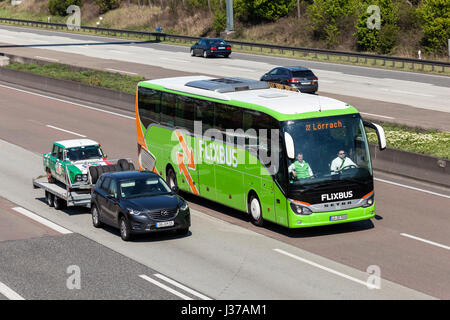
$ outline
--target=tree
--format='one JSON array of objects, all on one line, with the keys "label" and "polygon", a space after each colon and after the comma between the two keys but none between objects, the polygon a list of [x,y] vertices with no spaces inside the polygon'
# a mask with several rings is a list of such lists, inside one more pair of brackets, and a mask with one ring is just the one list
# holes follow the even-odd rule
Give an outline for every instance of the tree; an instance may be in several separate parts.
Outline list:
[{"label": "tree", "polygon": [[275,21],[282,17],[287,15],[291,9],[295,8],[296,0],[234,0],[234,9],[238,17],[244,20],[256,23],[267,21]]},{"label": "tree", "polygon": [[67,8],[71,5],[75,5],[81,7],[82,7],[82,0],[49,0],[48,5],[49,12],[53,15],[65,16],[69,13],[66,12]]},{"label": "tree", "polygon": [[[354,34],[357,39],[357,46],[359,50],[368,51],[375,51],[382,54],[386,54],[391,53],[396,43],[399,31],[398,23],[399,17],[399,5],[390,0],[368,0],[363,2],[360,8],[360,13],[356,25],[356,31]],[[374,19],[375,11],[368,10],[369,6],[375,6],[379,7],[379,19],[380,17],[379,27],[374,27],[371,20]]]},{"label": "tree", "polygon": [[448,39],[450,39],[450,1],[446,0],[423,0],[418,9],[418,11],[422,21],[422,28],[424,35],[422,42],[424,46],[425,51],[429,52],[445,54]]}]

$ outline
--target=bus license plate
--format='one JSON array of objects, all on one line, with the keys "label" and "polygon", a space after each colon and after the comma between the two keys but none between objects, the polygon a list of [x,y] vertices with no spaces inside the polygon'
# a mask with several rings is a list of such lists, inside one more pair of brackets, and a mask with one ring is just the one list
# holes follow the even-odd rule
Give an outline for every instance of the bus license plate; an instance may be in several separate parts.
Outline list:
[{"label": "bus license plate", "polygon": [[347,219],[347,215],[339,215],[337,216],[330,216],[330,221],[336,221],[345,220]]},{"label": "bus license plate", "polygon": [[164,222],[157,222],[156,225],[157,228],[167,227],[174,226],[174,221],[166,221]]}]

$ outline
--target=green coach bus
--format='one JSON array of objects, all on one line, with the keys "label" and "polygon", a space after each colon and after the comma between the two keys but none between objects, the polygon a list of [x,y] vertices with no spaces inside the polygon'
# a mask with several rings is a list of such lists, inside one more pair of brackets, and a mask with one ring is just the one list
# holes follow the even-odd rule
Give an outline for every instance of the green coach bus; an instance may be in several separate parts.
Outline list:
[{"label": "green coach bus", "polygon": [[249,214],[254,224],[261,226],[265,220],[291,228],[309,227],[369,219],[375,216],[373,173],[365,127],[370,127],[376,130],[379,140],[379,149],[385,149],[384,130],[378,125],[363,121],[358,111],[346,103],[330,98],[273,88],[266,82],[237,78],[214,78],[203,76],[190,76],[143,81],[138,84],[136,100],[136,122],[139,166],[140,170],[151,170],[166,178],[170,186],[203,197]]}]

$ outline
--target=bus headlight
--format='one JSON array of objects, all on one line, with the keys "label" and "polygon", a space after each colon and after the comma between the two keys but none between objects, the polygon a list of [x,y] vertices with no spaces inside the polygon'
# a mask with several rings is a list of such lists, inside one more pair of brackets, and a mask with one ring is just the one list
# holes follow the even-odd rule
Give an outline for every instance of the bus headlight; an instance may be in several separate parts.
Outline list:
[{"label": "bus headlight", "polygon": [[293,202],[290,203],[291,208],[295,214],[300,215],[308,215],[312,214],[312,210],[307,207]]},{"label": "bus headlight", "polygon": [[374,203],[374,193],[372,193],[372,195],[365,199],[364,200],[362,206],[362,207],[366,208],[372,206]]}]

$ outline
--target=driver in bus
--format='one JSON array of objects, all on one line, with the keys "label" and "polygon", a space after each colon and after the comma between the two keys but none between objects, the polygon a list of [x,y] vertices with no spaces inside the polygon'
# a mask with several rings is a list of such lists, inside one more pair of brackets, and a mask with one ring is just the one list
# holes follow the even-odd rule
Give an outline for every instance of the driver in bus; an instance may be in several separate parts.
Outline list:
[{"label": "driver in bus", "polygon": [[346,157],[346,152],[343,150],[339,150],[338,155],[332,162],[330,167],[331,173],[332,174],[338,174],[343,170],[345,170],[352,167],[357,167],[357,165],[348,157]]},{"label": "driver in bus", "polygon": [[304,154],[300,153],[297,156],[297,160],[295,161],[289,166],[288,171],[292,174],[293,180],[312,178],[314,177],[313,173],[311,168],[307,162],[303,160],[303,155]]}]

